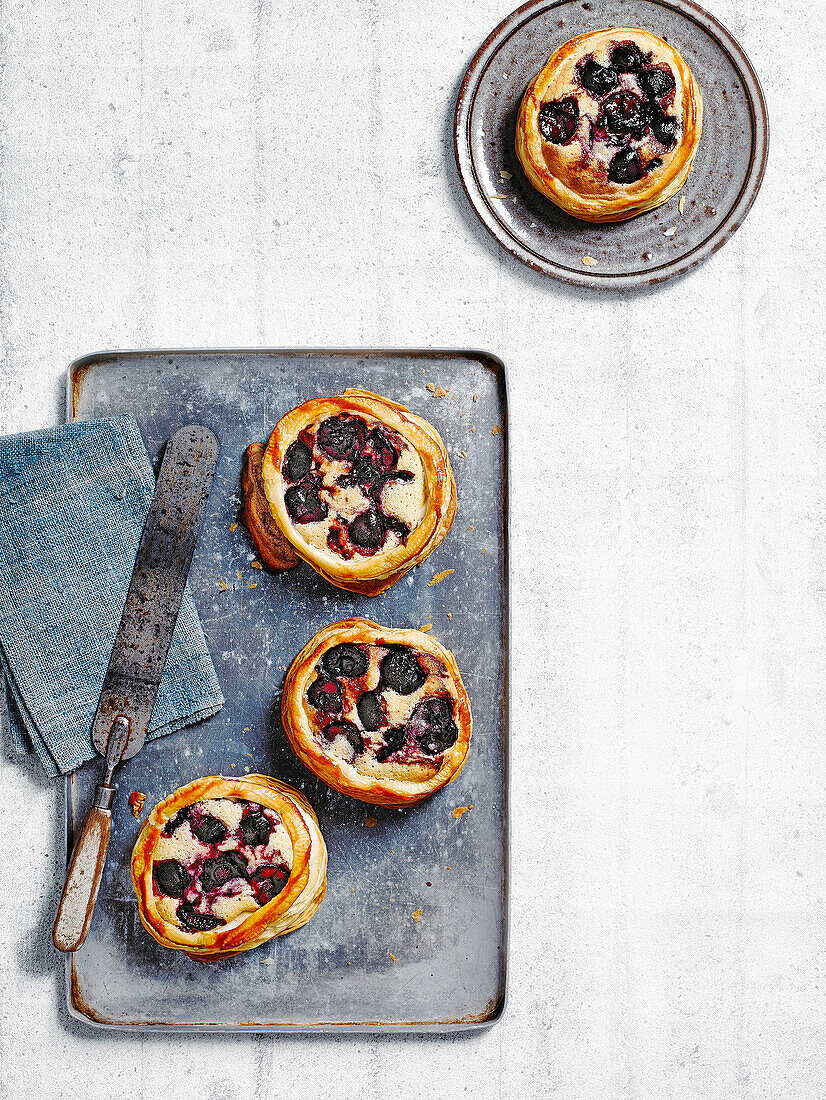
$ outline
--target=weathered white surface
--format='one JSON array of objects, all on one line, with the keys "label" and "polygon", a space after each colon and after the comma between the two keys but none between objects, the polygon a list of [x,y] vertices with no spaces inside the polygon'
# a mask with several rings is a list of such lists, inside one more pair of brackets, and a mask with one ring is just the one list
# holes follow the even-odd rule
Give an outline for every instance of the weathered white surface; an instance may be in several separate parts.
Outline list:
[{"label": "weathered white surface", "polygon": [[510,6],[494,0],[333,0],[325,4],[4,0],[3,75],[0,432],[62,420],[63,369],[75,355],[109,346],[286,345],[481,346],[502,355],[510,369],[513,435],[513,884],[510,1007],[491,1033],[448,1039],[123,1036],[97,1033],[66,1019],[61,962],[47,940],[63,872],[60,787],[7,760],[2,767],[2,1096],[178,1098],[314,1097],[822,1097],[826,1091],[826,869],[826,421],[823,335],[823,78],[823,5],[714,0],[714,11],[744,43],[764,81],[773,127],[772,157],[763,190],[745,226],[721,252],[688,278],[639,295],[577,292],[528,271],[492,242],[467,207],[452,167],[451,115],[458,82],[475,48]]}]

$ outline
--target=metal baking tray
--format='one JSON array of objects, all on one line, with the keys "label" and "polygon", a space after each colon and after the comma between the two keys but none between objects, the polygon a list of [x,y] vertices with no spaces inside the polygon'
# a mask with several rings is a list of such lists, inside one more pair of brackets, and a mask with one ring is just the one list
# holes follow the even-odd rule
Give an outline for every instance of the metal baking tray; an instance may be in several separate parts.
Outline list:
[{"label": "metal baking tray", "polygon": [[[505,367],[491,355],[470,351],[215,350],[100,353],[81,358],[69,368],[69,418],[87,419],[129,411],[136,416],[153,462],[176,427],[193,421],[207,425],[221,441],[221,456],[190,575],[190,584],[226,700],[223,711],[201,724],[150,743],[120,770],[111,846],[92,928],[84,948],[66,959],[69,1013],[92,1025],[117,1028],[263,1031],[370,1030],[448,1031],[490,1026],[503,1011],[506,986],[508,852],[507,783],[508,654],[507,413]],[[401,402],[433,423],[445,439],[457,477],[459,505],[454,528],[429,559],[380,597],[363,597],[335,589],[304,564],[283,575],[252,567],[258,556],[240,517],[239,478],[244,450],[251,441],[265,440],[282,414],[310,397],[341,392],[349,386],[364,387]],[[274,775],[302,789],[316,810],[329,850],[328,891],[319,911],[305,928],[229,960],[202,964],[159,946],[141,927],[129,873],[130,853],[145,813],[171,790],[199,776],[252,771]],[[376,808],[331,791],[294,758],[280,725],[278,706],[286,668],[302,646],[322,625],[357,614],[397,627],[432,625],[433,633],[455,654],[470,696],[475,725],[468,762],[456,781],[416,807],[400,810]],[[91,798],[100,767],[86,765],[67,780],[67,840]],[[146,794],[144,815],[135,821],[126,802],[132,790]],[[453,572],[433,585],[434,575],[451,568]]]}]

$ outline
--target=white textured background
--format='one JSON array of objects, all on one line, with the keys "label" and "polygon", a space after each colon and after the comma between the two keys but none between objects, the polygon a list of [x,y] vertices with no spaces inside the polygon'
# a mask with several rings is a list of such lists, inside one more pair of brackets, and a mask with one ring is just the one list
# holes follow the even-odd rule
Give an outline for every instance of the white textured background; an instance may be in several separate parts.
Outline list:
[{"label": "white textured background", "polygon": [[512,741],[513,868],[510,1002],[502,1023],[484,1035],[451,1038],[102,1035],[68,1019],[62,1007],[63,968],[47,937],[63,871],[61,786],[3,761],[0,946],[2,1097],[156,1098],[351,1097],[822,1097],[826,1092],[826,361],[823,337],[824,27],[822,0],[714,0],[713,11],[738,36],[764,81],[774,139],[764,187],[745,225],[719,254],[687,278],[638,295],[574,291],[527,270],[492,243],[467,207],[452,166],[451,117],[458,82],[476,47],[511,6],[504,0],[331,0],[327,3],[3,0],[0,432],[60,421],[64,368],[75,355],[107,347],[228,345],[481,346],[502,356],[510,369],[512,407],[514,670]]}]

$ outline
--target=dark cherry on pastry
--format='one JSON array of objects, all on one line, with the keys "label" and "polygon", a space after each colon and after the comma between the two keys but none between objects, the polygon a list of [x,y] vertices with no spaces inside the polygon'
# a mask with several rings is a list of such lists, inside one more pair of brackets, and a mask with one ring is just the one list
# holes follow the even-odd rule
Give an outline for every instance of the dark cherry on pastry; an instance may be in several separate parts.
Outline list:
[{"label": "dark cherry on pastry", "polygon": [[143,924],[159,942],[200,959],[227,957],[299,927],[310,918],[325,894],[326,849],[310,804],[291,787],[265,776],[250,775],[236,779],[209,776],[180,789],[155,808],[141,830],[132,856],[132,872]]},{"label": "dark cherry on pastry", "polygon": [[561,208],[583,220],[594,222],[621,221],[666,202],[684,185],[692,166],[702,130],[702,96],[691,72],[681,55],[669,43],[639,28],[622,27],[587,33],[567,42],[556,51],[528,88],[521,103],[517,125],[516,152],[531,184]]},{"label": "dark cherry on pastry", "polygon": [[[365,619],[355,618],[336,623],[319,632],[296,657],[286,677],[282,706],[282,725],[298,758],[334,789],[375,805],[400,806],[419,802],[454,778],[465,762],[471,733],[470,705],[454,657],[434,637],[420,631],[383,628]],[[332,720],[326,707],[332,688],[323,693],[317,684],[335,683],[335,698],[341,700],[339,711]]]},{"label": "dark cherry on pastry", "polygon": [[261,474],[272,521],[295,553],[336,586],[369,596],[384,591],[427,556],[442,541],[453,521],[456,505],[455,484],[444,444],[433,427],[400,405],[367,391],[348,390],[343,395],[309,401],[288,413],[276,426],[262,458]]}]

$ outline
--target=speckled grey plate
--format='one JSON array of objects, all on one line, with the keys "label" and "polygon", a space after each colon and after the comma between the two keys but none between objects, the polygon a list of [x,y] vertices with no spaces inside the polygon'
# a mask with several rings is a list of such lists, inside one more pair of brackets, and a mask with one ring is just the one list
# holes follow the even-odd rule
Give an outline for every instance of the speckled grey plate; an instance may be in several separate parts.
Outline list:
[{"label": "speckled grey plate", "polygon": [[[768,148],[768,117],[759,81],[745,53],[722,24],[689,0],[530,0],[501,23],[481,47],[471,63],[459,92],[455,118],[455,146],[458,169],[469,199],[485,226],[508,251],[535,269],[579,286],[621,288],[654,284],[691,269],[726,242],[743,221],[762,183]],[[526,179],[514,150],[516,118],[525,88],[555,50],[573,36],[612,26],[639,26],[669,41],[684,56],[701,88],[704,101],[704,127],[693,170],[681,192],[664,205],[623,223],[594,225],[572,218],[535,190]],[[582,263],[585,256],[597,261],[591,267]]]},{"label": "speckled grey plate", "polygon": [[[91,355],[73,365],[68,406],[75,420],[132,411],[153,460],[177,426],[199,421],[215,432],[222,449],[188,580],[227,702],[221,712],[199,725],[151,742],[119,770],[112,839],[91,932],[83,948],[67,960],[69,1011],[95,1026],[188,1030],[451,1030],[489,1026],[503,1010],[506,971],[508,616],[507,571],[507,422],[504,367],[492,356],[471,352],[252,351],[131,352]],[[367,598],[336,589],[304,565],[281,575],[250,567],[257,555],[239,515],[239,481],[243,452],[251,441],[266,440],[279,418],[298,403],[356,385],[405,403],[436,426],[449,449],[458,487],[458,511],[452,531],[428,559],[380,597]],[[146,812],[175,788],[199,776],[253,771],[274,775],[303,790],[317,812],[329,853],[327,896],[306,927],[232,959],[202,964],[160,946],[142,929],[129,873],[130,854],[140,825],[125,802],[132,789],[146,794]],[[294,758],[279,723],[280,698],[285,672],[298,650],[323,626],[356,613],[399,628],[432,623],[433,633],[454,652],[471,700],[475,728],[466,765],[454,782],[414,807],[402,811],[373,807],[330,790]],[[68,781],[69,828],[84,813],[101,773],[100,763],[79,769]],[[428,381],[451,392],[438,398],[425,387]],[[455,571],[433,586],[433,574],[450,569]],[[472,810],[454,818],[453,809],[472,805]]]}]

